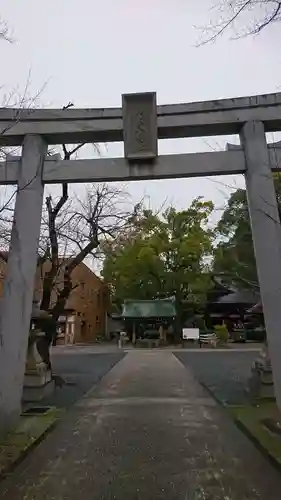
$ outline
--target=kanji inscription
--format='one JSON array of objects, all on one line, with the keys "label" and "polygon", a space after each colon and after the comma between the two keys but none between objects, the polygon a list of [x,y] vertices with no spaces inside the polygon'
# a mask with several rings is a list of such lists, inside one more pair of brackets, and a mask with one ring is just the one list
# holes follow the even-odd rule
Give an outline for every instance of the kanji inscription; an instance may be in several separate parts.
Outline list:
[{"label": "kanji inscription", "polygon": [[157,155],[157,118],[156,97],[156,93],[144,93],[140,94],[126,94],[122,96],[123,112],[124,141],[125,157],[130,160],[154,159]]}]

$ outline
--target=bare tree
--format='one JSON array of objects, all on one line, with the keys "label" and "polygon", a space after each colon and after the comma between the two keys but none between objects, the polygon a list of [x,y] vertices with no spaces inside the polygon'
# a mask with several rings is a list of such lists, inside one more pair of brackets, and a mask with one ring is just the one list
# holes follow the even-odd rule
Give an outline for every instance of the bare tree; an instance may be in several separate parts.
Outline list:
[{"label": "bare tree", "polygon": [[[73,282],[73,272],[83,261],[91,256],[97,260],[100,253],[99,247],[104,245],[109,240],[114,239],[119,232],[125,229],[130,220],[130,215],[126,193],[121,189],[104,184],[100,185],[96,184],[87,188],[84,197],[67,200],[67,185],[63,185],[61,197],[53,204],[51,197],[46,197],[47,220],[46,218],[48,236],[45,251],[38,259],[39,265],[49,265],[48,271],[42,274],[42,283],[43,293],[40,307],[49,312],[52,317],[52,322],[42,328],[45,332],[45,337],[41,337],[37,343],[38,350],[45,363],[51,368],[50,354],[49,349],[52,342],[56,341],[56,326],[58,318],[64,312],[66,304],[73,290],[81,284]],[[60,254],[63,249],[64,255]],[[59,383],[63,383],[61,378]]]},{"label": "bare tree", "polygon": [[[40,97],[46,85],[46,82],[35,95],[31,91],[31,72],[30,70],[23,89],[17,86],[11,89],[7,92],[2,88],[3,95],[2,102],[2,107],[12,109],[15,120],[9,127],[3,128],[0,131],[0,135],[4,135],[11,127],[20,122],[23,111],[31,114],[38,105],[40,101]],[[5,250],[8,245],[9,247],[12,218],[13,218],[14,206],[16,195],[19,190],[19,186],[0,186],[0,238],[1,250]],[[2,168],[7,160],[10,160],[21,153],[21,147],[0,147],[0,160]],[[0,21],[0,39],[1,37],[1,19]],[[25,189],[24,185],[21,189]]]},{"label": "bare tree", "polygon": [[[40,308],[49,311],[55,320],[62,314],[66,303],[75,285],[72,281],[72,274],[75,268],[87,258],[92,257],[97,260],[101,252],[99,248],[105,242],[114,238],[128,224],[130,212],[128,208],[128,200],[125,192],[121,189],[105,184],[101,185],[97,184],[87,187],[83,197],[79,198],[77,196],[68,201],[67,186],[63,184],[62,195],[53,206],[51,197],[47,197],[46,202],[48,231],[49,239],[44,256],[49,263],[50,267],[43,277],[43,294]],[[51,300],[55,294],[55,301]]]},{"label": "bare tree", "polygon": [[214,41],[227,30],[232,28],[235,34],[231,38],[237,38],[249,35],[254,35],[259,33],[270,25],[277,22],[281,21],[281,1],[275,0],[222,0],[213,6],[212,11],[215,13],[209,24],[202,29],[203,34],[198,44],[201,45]]}]

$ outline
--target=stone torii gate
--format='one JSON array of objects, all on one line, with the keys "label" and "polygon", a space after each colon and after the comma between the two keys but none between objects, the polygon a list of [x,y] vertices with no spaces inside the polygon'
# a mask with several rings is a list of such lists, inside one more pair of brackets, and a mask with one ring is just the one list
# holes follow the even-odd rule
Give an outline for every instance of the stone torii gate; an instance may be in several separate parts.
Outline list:
[{"label": "stone torii gate", "polygon": [[[44,189],[44,184],[63,183],[140,180],[235,174],[245,174],[248,200],[257,266],[276,395],[279,408],[281,407],[281,229],[271,170],[281,170],[281,149],[267,146],[265,132],[281,130],[281,93],[257,96],[194,103],[156,106],[156,93],[124,94],[122,108],[110,109],[22,110],[0,109],[0,146],[23,146],[21,158],[0,164],[0,184],[14,184],[18,185],[0,326],[0,426],[12,421],[19,413],[20,407],[37,259],[37,253]],[[157,139],[221,135],[240,134],[241,147],[219,152],[157,156]],[[114,159],[70,160],[50,159],[46,157],[47,145],[123,141],[125,148],[125,157]]]}]

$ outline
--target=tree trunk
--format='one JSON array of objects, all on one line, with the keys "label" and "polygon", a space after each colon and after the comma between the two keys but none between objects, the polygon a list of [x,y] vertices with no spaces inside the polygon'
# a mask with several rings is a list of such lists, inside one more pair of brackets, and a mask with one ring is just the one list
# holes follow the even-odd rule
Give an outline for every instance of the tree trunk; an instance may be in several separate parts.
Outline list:
[{"label": "tree trunk", "polygon": [[56,274],[57,273],[49,272],[44,275],[43,282],[43,292],[40,307],[41,310],[48,311],[50,306],[51,298],[51,294],[53,289],[54,283],[54,278]]},{"label": "tree trunk", "polygon": [[56,224],[56,220],[62,208],[68,200],[68,187],[66,183],[62,183],[62,194],[58,202],[54,208],[52,206],[52,200],[50,196],[46,198],[46,204],[48,212],[48,219],[49,239],[51,247],[51,269],[44,274],[43,283],[43,293],[41,302],[40,307],[41,310],[48,310],[50,306],[52,290],[53,290],[54,281],[57,275],[59,268],[59,251],[58,238]]}]

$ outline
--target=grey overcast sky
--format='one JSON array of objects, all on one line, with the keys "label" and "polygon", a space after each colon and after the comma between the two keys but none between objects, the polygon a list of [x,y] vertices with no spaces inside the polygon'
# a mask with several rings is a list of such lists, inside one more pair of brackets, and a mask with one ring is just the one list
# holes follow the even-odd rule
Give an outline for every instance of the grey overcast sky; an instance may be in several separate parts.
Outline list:
[{"label": "grey overcast sky", "polygon": [[[249,37],[235,41],[229,41],[230,33],[221,38],[214,44],[195,48],[200,33],[195,27],[207,25],[212,14],[210,10],[217,0],[102,0],[0,0],[0,15],[10,26],[16,41],[12,45],[1,41],[1,90],[2,94],[17,86],[24,88],[29,71],[31,75],[30,94],[34,94],[47,82],[40,98],[43,106],[60,107],[71,101],[78,107],[92,107],[121,106],[121,93],[133,92],[156,91],[158,104],[176,103],[273,92],[281,90],[281,25],[270,26],[257,37]],[[202,195],[220,205],[227,190],[220,182],[232,185],[235,179],[218,178],[131,183],[129,189],[135,201],[144,195],[150,198],[152,206],[159,206],[165,199],[183,208],[196,196]],[[160,142],[160,153],[173,153],[201,151],[225,146],[225,138],[185,139]],[[112,144],[104,154],[114,156],[122,155],[122,144]]]}]

